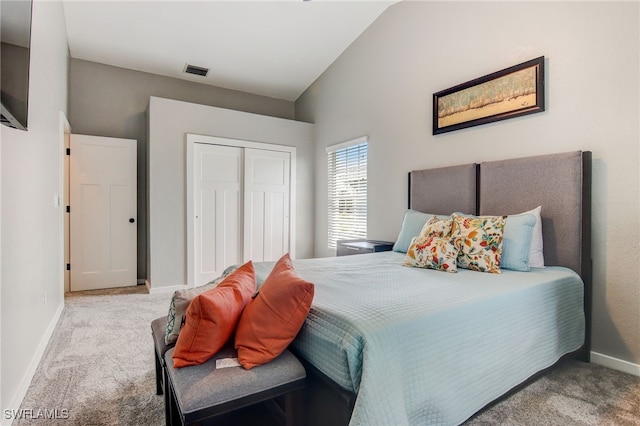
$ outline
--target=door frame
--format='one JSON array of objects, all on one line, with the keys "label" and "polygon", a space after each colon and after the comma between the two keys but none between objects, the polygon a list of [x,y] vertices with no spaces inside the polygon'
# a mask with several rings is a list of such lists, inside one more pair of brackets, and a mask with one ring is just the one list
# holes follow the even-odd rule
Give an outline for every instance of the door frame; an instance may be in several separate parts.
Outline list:
[{"label": "door frame", "polygon": [[290,177],[289,232],[289,254],[293,260],[295,256],[296,224],[295,218],[296,204],[296,147],[290,146],[236,139],[187,133],[186,138],[186,249],[187,288],[195,287],[195,259],[194,234],[195,230],[194,211],[194,181],[193,177],[194,169],[194,144],[206,144],[265,150],[290,153]]},{"label": "door frame", "polygon": [[63,286],[62,290],[63,294],[70,291],[70,274],[66,266],[69,261],[70,255],[69,251],[70,229],[66,208],[69,202],[70,193],[69,180],[69,158],[66,150],[70,148],[70,143],[71,127],[64,113],[60,110],[59,115],[59,134],[60,138],[59,142],[60,164],[61,175],[59,179],[59,188],[58,205],[60,207],[60,228],[61,232],[60,237],[60,256],[61,274],[60,279]]}]

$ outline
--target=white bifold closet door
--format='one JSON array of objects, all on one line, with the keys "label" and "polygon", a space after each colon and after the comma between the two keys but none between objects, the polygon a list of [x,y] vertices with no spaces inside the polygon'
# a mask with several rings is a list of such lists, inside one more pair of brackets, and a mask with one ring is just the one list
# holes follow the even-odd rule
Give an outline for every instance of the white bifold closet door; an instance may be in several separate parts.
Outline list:
[{"label": "white bifold closet door", "polygon": [[276,260],[290,250],[290,231],[291,153],[258,149],[200,143],[195,143],[193,149],[193,270],[193,285],[202,285],[221,275],[226,267],[250,260],[255,262]]},{"label": "white bifold closet door", "polygon": [[245,167],[244,202],[244,261],[265,261],[276,260],[289,251],[290,168],[290,154],[286,152],[280,152],[245,148],[245,156],[244,163]]}]

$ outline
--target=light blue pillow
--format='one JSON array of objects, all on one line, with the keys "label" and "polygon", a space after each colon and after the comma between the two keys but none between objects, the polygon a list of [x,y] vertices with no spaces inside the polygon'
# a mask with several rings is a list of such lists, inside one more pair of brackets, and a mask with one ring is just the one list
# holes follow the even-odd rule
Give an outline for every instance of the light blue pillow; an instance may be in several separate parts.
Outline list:
[{"label": "light blue pillow", "polygon": [[[424,225],[434,214],[423,213],[408,208],[405,213],[399,235],[393,247],[393,251],[404,253],[406,253],[410,246],[412,238],[418,236]],[[436,215],[438,218],[443,219],[449,216]]]},{"label": "light blue pillow", "polygon": [[506,220],[503,233],[501,268],[506,269],[526,272],[530,271],[529,260],[533,230],[536,223],[536,218],[534,214],[528,213],[514,215],[509,215]]}]

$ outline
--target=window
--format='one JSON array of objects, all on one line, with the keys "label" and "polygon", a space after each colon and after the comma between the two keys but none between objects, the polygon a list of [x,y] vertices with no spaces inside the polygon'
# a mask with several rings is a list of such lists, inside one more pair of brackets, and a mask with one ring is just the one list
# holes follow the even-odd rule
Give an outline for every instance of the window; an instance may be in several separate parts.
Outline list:
[{"label": "window", "polygon": [[364,137],[327,148],[328,158],[328,245],[329,249],[335,249],[337,240],[345,239],[366,238],[367,230],[367,138]]}]

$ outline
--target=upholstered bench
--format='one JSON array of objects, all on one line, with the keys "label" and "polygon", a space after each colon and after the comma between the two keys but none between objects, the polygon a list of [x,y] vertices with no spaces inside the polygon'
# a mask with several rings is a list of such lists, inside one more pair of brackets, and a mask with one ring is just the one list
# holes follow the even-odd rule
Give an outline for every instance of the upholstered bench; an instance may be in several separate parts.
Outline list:
[{"label": "upholstered bench", "polygon": [[276,398],[283,397],[284,404],[273,404],[280,421],[288,426],[296,425],[301,423],[302,390],[305,384],[306,374],[304,367],[290,351],[286,350],[271,362],[246,370],[239,366],[224,368],[216,368],[216,360],[236,357],[236,351],[229,345],[203,364],[174,369],[172,356],[175,348],[168,349],[164,355],[165,389],[165,399],[167,418],[166,425],[182,425],[199,424],[216,416],[265,401],[272,401]]},{"label": "upholstered bench", "polygon": [[162,395],[164,386],[163,381],[164,359],[165,352],[172,346],[165,345],[165,335],[166,331],[167,317],[163,316],[152,321],[151,324],[152,336],[154,341],[155,357],[156,390],[157,395]]}]

